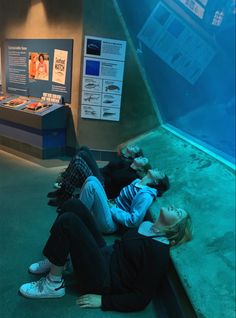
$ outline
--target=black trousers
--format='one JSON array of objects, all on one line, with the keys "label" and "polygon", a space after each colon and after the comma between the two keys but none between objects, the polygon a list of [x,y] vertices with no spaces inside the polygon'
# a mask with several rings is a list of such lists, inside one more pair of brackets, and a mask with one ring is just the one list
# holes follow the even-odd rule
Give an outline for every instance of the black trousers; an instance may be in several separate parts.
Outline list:
[{"label": "black trousers", "polygon": [[79,287],[80,291],[85,292],[101,293],[104,287],[105,282],[107,279],[107,274],[109,271],[109,256],[112,250],[108,248],[108,255],[107,252],[106,243],[98,229],[93,217],[84,205],[79,200],[79,206],[77,202],[76,212],[65,211],[60,215],[58,216],[51,229],[51,234],[44,248],[43,253],[52,263],[58,266],[64,266],[68,256],[70,254],[74,269],[78,276],[79,280]]}]

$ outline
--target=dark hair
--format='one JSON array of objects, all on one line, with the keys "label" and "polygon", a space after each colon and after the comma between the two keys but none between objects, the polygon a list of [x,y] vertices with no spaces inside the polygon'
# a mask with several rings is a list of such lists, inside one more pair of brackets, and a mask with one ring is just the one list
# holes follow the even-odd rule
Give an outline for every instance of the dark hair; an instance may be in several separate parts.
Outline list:
[{"label": "dark hair", "polygon": [[38,60],[39,59],[40,62],[40,57],[41,55],[44,61],[45,59],[44,54],[42,53],[40,53],[39,56]]},{"label": "dark hair", "polygon": [[166,174],[163,178],[158,180],[158,183],[150,183],[146,185],[157,190],[157,196],[160,197],[162,196],[164,192],[165,192],[170,188],[170,184],[169,179],[167,175]]},{"label": "dark hair", "polygon": [[143,152],[144,151],[140,148],[138,152],[136,154],[135,152],[134,158],[141,157],[145,156],[144,155]]}]

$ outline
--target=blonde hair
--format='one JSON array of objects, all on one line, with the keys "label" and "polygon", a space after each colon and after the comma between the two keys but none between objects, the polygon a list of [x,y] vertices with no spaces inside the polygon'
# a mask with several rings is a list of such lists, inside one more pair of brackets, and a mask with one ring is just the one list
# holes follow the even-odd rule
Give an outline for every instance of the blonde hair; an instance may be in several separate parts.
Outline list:
[{"label": "blonde hair", "polygon": [[161,232],[167,237],[170,242],[171,246],[177,246],[192,239],[193,232],[192,221],[190,216],[186,211],[186,217],[182,218],[181,220],[174,224],[169,226],[164,226],[161,228]]}]

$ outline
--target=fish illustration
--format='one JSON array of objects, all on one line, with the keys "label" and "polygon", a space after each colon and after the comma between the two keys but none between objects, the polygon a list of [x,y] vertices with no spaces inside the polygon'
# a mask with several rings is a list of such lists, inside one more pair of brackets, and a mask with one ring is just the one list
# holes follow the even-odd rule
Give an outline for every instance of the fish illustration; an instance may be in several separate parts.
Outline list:
[{"label": "fish illustration", "polygon": [[114,112],[105,111],[103,114],[103,117],[111,117],[116,115],[116,113]]},{"label": "fish illustration", "polygon": [[92,43],[87,46],[87,47],[93,50],[95,50],[99,49],[99,48],[96,44]]},{"label": "fish illustration", "polygon": [[93,107],[87,106],[86,105],[86,110],[93,110]]},{"label": "fish illustration", "polygon": [[96,116],[97,112],[95,111],[85,110],[85,114],[88,115]]},{"label": "fish illustration", "polygon": [[89,101],[90,103],[91,100],[95,100],[99,99],[99,95],[98,97],[93,97],[95,96],[91,95],[88,97],[84,98],[84,101]]},{"label": "fish illustration", "polygon": [[114,85],[110,85],[106,86],[105,90],[108,91],[117,90],[115,91],[120,91],[120,88],[118,86]]},{"label": "fish illustration", "polygon": [[112,100],[104,100],[103,103],[107,103],[107,104],[115,102]]},{"label": "fish illustration", "polygon": [[90,89],[92,89],[100,85],[98,84],[93,83],[89,83],[85,85],[85,88]]}]

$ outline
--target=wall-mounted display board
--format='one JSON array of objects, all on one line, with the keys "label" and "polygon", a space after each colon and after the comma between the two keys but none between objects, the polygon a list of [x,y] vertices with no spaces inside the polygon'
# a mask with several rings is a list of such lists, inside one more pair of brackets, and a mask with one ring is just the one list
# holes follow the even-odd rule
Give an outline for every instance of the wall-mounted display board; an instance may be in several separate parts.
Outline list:
[{"label": "wall-mounted display board", "polygon": [[83,77],[82,88],[81,117],[85,118],[102,120],[119,121],[120,117],[121,98],[122,92],[123,79],[126,45],[125,41],[89,36],[85,36],[84,54]]},{"label": "wall-mounted display board", "polygon": [[9,39],[5,41],[5,53],[6,75],[6,90],[8,93],[29,96],[41,97],[45,93],[60,95],[63,97],[65,102],[70,103],[71,99],[71,84],[72,58],[73,40],[61,39]]}]

